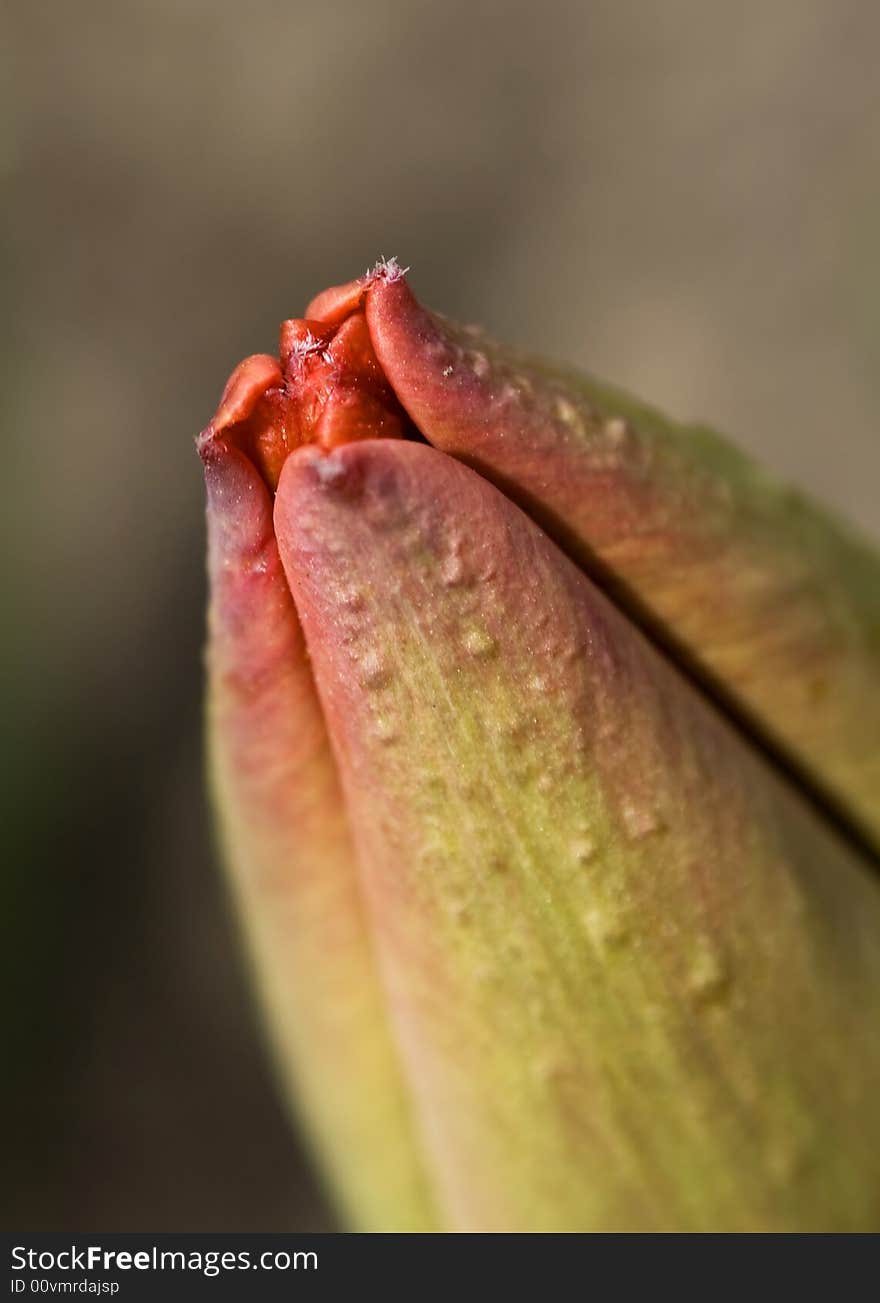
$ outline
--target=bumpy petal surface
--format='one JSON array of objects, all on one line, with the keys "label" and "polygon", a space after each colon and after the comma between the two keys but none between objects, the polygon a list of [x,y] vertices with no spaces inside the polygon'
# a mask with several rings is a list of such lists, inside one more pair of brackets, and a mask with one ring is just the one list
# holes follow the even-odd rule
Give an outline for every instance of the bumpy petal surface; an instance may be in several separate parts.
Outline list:
[{"label": "bumpy petal surface", "polygon": [[417,303],[402,276],[378,277],[366,290],[366,316],[378,359],[401,402],[428,442],[480,469],[549,530],[569,553],[721,701],[769,743],[802,777],[826,793],[880,845],[880,566],[875,555],[817,508],[775,484],[736,450],[706,430],[676,426],[611,389],[520,355],[428,312]]},{"label": "bumpy petal surface", "polygon": [[[417,1138],[368,933],[345,811],[299,623],[279,560],[273,529],[271,495],[252,462],[209,429],[202,445],[207,485],[211,598],[208,651],[208,737],[214,795],[231,883],[238,903],[279,1066],[351,1224],[365,1230],[433,1230],[438,1228]],[[267,367],[257,359],[258,381]]]},{"label": "bumpy petal surface", "polygon": [[[392,1015],[435,1182],[452,1228],[484,1231],[877,1229],[880,1212],[880,890],[858,859],[524,514],[469,468],[424,445],[384,440],[293,452],[282,471],[274,514],[280,556],[300,616],[343,786]],[[413,411],[399,366],[394,385]]]}]

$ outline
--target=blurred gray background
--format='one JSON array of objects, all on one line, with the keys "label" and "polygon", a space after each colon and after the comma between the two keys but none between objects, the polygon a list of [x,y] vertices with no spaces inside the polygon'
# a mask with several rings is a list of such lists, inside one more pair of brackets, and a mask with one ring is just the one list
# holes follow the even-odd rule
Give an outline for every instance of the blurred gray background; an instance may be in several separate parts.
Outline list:
[{"label": "blurred gray background", "polygon": [[735,6],[701,0],[546,0],[542,5],[384,0],[313,4],[220,0],[85,0],[71,5],[7,2],[0,156],[4,186],[2,573],[2,937],[8,1145],[3,1221],[10,1230],[323,1230],[333,1225],[296,1140],[288,1134],[269,1079],[211,849],[201,786],[202,491],[192,438],[209,417],[230,368],[245,353],[274,348],[277,324],[324,286],[358,275],[381,253],[399,255],[427,303],[536,350],[580,364],[680,417],[705,419],[878,536],[880,532],[880,265],[875,254],[880,220],[880,7],[868,0],[748,0]]}]

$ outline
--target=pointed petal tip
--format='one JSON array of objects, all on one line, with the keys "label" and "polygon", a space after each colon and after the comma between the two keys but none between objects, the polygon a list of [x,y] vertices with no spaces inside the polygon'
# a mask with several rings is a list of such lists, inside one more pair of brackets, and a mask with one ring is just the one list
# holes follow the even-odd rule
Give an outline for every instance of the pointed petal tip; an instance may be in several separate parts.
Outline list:
[{"label": "pointed petal tip", "polygon": [[341,444],[326,450],[318,445],[307,445],[295,451],[288,459],[283,468],[276,495],[276,509],[290,497],[303,489],[317,489],[323,492],[329,491],[350,493],[354,481],[358,455],[367,445],[377,441],[370,440],[346,444]]},{"label": "pointed petal tip", "polygon": [[497,418],[498,398],[487,356],[479,349],[482,333],[471,327],[456,327],[422,305],[404,277],[376,279],[366,298],[366,315],[376,356],[405,411],[432,445],[450,452],[465,452],[459,432],[466,431],[465,443],[476,443]]},{"label": "pointed petal tip", "polygon": [[372,330],[374,320],[379,321],[390,315],[403,312],[427,313],[415,296],[407,278],[409,268],[400,269],[395,258],[388,263],[379,262],[367,275],[369,293],[367,297],[367,316]]},{"label": "pointed petal tip", "polygon": [[271,495],[258,470],[246,455],[223,439],[209,438],[199,449],[204,469],[208,534],[208,566],[212,584],[217,585],[226,571],[259,556],[273,540]]},{"label": "pointed petal tip", "polygon": [[352,546],[375,553],[375,565],[390,565],[389,556],[399,550],[398,564],[406,566],[404,558],[416,532],[440,527],[433,508],[462,492],[462,477],[473,473],[442,453],[423,444],[404,440],[373,439],[348,444],[325,453],[305,447],[291,456],[284,469],[275,500],[274,515],[275,534],[292,589],[299,584],[325,583],[343,588]]},{"label": "pointed petal tip", "polygon": [[401,475],[423,477],[433,475],[437,463],[447,461],[445,455],[423,444],[403,439],[373,438],[342,444],[327,450],[315,445],[307,445],[295,451],[288,459],[283,469],[276,496],[276,513],[289,511],[293,499],[302,494],[331,494],[352,499],[360,496],[368,485],[375,486],[378,492],[387,491]]}]

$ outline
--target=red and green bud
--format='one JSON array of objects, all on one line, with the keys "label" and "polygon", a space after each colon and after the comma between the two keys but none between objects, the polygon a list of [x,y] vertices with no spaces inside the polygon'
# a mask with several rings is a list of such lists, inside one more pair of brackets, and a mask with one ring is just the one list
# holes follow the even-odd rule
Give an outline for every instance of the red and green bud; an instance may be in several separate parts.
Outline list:
[{"label": "red and green bud", "polygon": [[[859,854],[697,686],[634,625],[628,600],[635,562],[645,576],[682,564],[656,607],[680,643],[712,626],[687,623],[714,566],[738,614],[740,678],[727,686],[737,703],[766,678],[743,667],[762,650],[802,683],[812,672],[796,576],[782,586],[786,520],[736,547],[735,514],[768,493],[734,461],[713,548],[701,556],[725,459],[711,474],[685,436],[627,425],[602,436],[574,412],[573,383],[523,367],[422,312],[393,266],[314,300],[304,321],[284,324],[281,359],[248,359],[200,442],[208,480],[212,609],[209,645],[209,747],[225,848],[277,1050],[326,1168],[353,1223],[361,1228],[490,1231],[679,1230],[867,1230],[880,1222],[880,887]],[[846,606],[821,591],[828,571],[816,568],[807,587],[830,631]],[[748,624],[772,591],[791,597],[774,631]],[[828,707],[822,726],[838,757],[857,744]],[[615,606],[588,577],[595,560],[621,582]],[[824,671],[859,677],[854,639]],[[839,793],[841,771],[821,755],[809,767]],[[711,660],[704,647],[689,645],[685,665]],[[835,642],[812,627],[815,656]],[[577,517],[578,492],[593,495]]]}]

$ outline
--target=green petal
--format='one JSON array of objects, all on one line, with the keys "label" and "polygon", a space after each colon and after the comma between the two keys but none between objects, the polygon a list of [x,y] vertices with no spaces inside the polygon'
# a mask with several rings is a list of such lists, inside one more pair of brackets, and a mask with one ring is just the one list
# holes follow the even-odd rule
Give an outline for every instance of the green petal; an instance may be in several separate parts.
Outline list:
[{"label": "green petal", "polygon": [[877,1229],[880,1211],[880,890],[854,854],[515,506],[469,469],[423,445],[376,441],[343,447],[327,457],[303,448],[284,467],[274,513],[280,556],[301,618],[343,787],[392,1016],[435,1185],[451,1228],[472,1231],[698,1230],[824,1231]]},{"label": "green petal", "polygon": [[428,441],[474,466],[524,506],[615,599],[732,712],[880,845],[880,560],[824,511],[774,482],[734,448],[707,430],[675,425],[606,386],[536,361],[423,310],[402,279],[378,279],[368,289],[367,312],[375,350],[396,393]]},{"label": "green petal", "polygon": [[242,921],[270,1035],[287,1094],[305,1125],[334,1193],[351,1226],[368,1231],[425,1231],[439,1228],[376,967],[359,888],[347,820],[297,617],[280,565],[273,532],[270,495],[252,465],[237,450],[213,443],[206,451],[211,599],[208,650],[208,744],[213,794],[231,884]]}]

